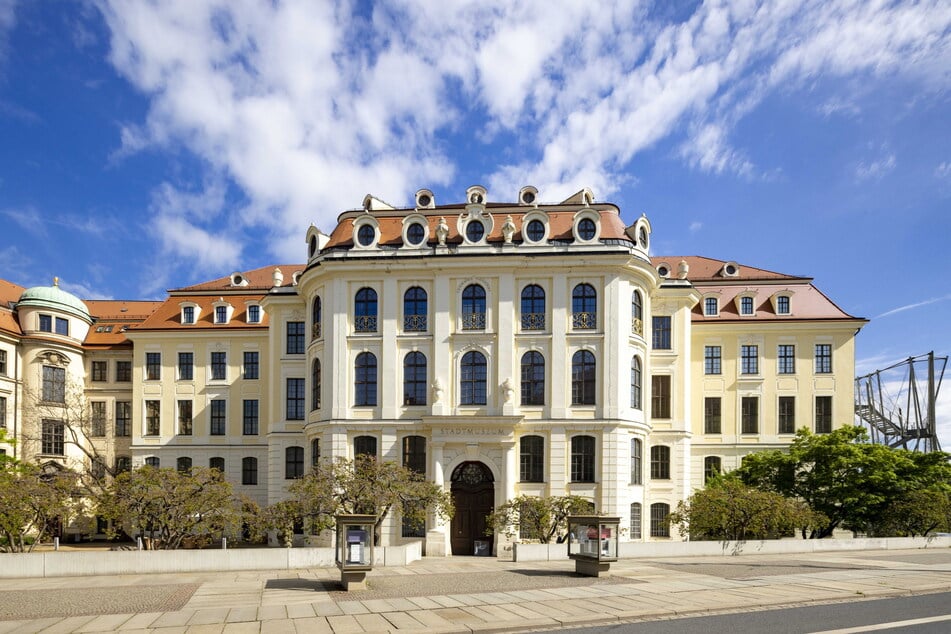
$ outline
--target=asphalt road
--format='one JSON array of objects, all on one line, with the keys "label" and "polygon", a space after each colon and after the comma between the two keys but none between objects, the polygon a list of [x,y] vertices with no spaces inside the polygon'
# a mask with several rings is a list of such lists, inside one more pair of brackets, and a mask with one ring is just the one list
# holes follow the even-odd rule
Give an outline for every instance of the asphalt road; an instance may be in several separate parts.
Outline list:
[{"label": "asphalt road", "polygon": [[862,632],[913,634],[948,634],[951,630],[951,593],[937,593],[905,597],[840,603],[659,621],[626,623],[609,626],[558,630],[572,634],[703,634],[734,633],[805,634],[854,634]]}]

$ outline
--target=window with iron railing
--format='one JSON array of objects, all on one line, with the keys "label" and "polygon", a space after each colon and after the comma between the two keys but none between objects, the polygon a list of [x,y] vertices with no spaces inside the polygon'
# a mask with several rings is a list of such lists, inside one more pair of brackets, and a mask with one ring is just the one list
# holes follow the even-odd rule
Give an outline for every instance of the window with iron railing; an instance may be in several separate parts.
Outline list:
[{"label": "window with iron railing", "polygon": [[597,329],[597,295],[594,287],[589,284],[585,283],[576,286],[573,291],[572,300],[572,328],[576,330]]}]

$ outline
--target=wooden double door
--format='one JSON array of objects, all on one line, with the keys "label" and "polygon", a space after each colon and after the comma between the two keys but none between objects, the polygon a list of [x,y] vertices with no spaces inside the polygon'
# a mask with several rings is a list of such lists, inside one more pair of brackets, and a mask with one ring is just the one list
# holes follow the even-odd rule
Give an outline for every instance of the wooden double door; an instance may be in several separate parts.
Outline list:
[{"label": "wooden double door", "polygon": [[455,511],[451,523],[451,548],[453,556],[466,555],[474,555],[477,541],[489,542],[489,555],[493,536],[485,534],[486,518],[494,509],[494,482],[490,471],[482,462],[466,462],[455,469],[452,476],[451,491]]}]

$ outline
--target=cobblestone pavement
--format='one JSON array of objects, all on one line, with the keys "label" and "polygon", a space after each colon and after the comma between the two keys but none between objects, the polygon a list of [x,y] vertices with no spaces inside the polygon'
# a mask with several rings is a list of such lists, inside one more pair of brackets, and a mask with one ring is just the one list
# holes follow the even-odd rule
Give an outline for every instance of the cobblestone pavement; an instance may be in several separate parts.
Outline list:
[{"label": "cobblestone pavement", "polygon": [[516,563],[474,558],[425,559],[405,567],[380,568],[369,573],[369,589],[347,593],[339,590],[339,572],[334,568],[300,570],[197,573],[0,580],[0,632],[153,632],[198,634],[208,632],[319,632],[357,634],[364,632],[456,632],[528,630],[722,612],[951,590],[951,548],[905,551],[856,551],[813,554],[623,560],[611,565],[612,576],[594,579],[574,576],[572,562]]}]

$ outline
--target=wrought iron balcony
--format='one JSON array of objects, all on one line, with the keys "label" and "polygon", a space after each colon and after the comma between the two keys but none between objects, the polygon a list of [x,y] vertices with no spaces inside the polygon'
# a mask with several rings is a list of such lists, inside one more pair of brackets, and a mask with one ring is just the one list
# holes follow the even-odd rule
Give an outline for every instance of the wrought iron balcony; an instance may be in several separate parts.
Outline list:
[{"label": "wrought iron balcony", "polygon": [[476,312],[474,313],[463,313],[462,318],[462,330],[484,330],[486,325],[486,316],[484,312]]},{"label": "wrought iron balcony", "polygon": [[596,329],[597,325],[597,312],[574,312],[572,315],[572,325],[573,329],[577,330]]},{"label": "wrought iron balcony", "polygon": [[404,324],[403,329],[407,332],[426,332],[427,328],[427,315],[423,314],[404,315]]},{"label": "wrought iron balcony", "polygon": [[522,330],[545,330],[545,313],[523,313],[521,316],[521,326]]},{"label": "wrought iron balcony", "polygon": [[355,316],[355,332],[377,332],[377,315],[367,315],[365,316]]}]

